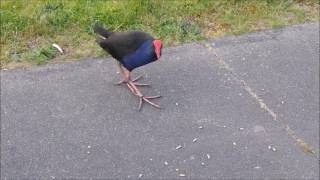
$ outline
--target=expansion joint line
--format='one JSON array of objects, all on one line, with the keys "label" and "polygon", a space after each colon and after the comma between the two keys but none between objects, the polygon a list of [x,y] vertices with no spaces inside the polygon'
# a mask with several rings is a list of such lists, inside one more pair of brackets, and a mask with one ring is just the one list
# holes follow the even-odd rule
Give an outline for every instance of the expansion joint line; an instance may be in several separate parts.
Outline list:
[{"label": "expansion joint line", "polygon": [[205,42],[200,44],[206,48],[209,52],[213,54],[216,58],[217,63],[219,67],[220,68],[224,69],[230,73],[236,81],[240,83],[245,90],[259,105],[261,110],[266,112],[271,116],[273,120],[279,122],[282,127],[287,133],[295,142],[298,147],[304,152],[315,157],[319,158],[315,151],[313,147],[307,143],[301,138],[300,138],[294,130],[290,128],[290,126],[284,122],[284,120],[280,118],[278,118],[278,115],[266,104],[262,98],[258,96],[256,92],[247,84],[245,80],[241,79],[241,78],[234,70],[229,64],[220,57],[218,55],[214,49],[209,43]]}]

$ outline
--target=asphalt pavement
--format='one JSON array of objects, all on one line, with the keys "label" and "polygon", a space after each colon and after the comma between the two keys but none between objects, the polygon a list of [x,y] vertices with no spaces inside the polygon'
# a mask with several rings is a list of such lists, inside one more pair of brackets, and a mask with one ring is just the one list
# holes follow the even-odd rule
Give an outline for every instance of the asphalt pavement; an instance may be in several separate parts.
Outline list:
[{"label": "asphalt pavement", "polygon": [[126,87],[112,85],[120,79],[115,62],[112,58],[100,59],[92,59],[20,69],[1,71],[1,179],[64,179],[68,178],[95,179],[111,178],[116,179],[221,179],[319,179],[319,23],[311,23],[223,38],[185,44],[177,47],[164,48],[160,61],[149,64],[134,71],[134,76],[143,75],[141,82],[151,83],[153,87],[143,87],[141,91],[147,95],[163,95],[161,99],[154,100],[164,108],[159,110],[147,104],[143,105],[141,112],[137,111],[139,101]]}]

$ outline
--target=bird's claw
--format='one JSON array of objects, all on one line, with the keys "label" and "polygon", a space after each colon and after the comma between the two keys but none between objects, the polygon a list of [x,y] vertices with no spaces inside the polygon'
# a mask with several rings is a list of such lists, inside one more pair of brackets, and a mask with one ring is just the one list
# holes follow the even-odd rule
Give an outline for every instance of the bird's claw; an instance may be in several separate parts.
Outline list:
[{"label": "bird's claw", "polygon": [[157,108],[161,109],[161,107],[157,104],[156,104],[149,100],[152,99],[159,98],[162,96],[158,95],[156,96],[141,96],[139,100],[139,104],[138,111],[140,111],[142,106],[143,102],[144,101]]},{"label": "bird's claw", "polygon": [[[139,76],[130,81],[134,82],[133,84],[137,86],[152,86],[150,84],[140,83],[136,83],[136,81],[137,81],[143,77],[141,76]],[[116,83],[113,84],[115,85],[119,85],[124,84],[128,82],[128,80],[122,80]]]}]

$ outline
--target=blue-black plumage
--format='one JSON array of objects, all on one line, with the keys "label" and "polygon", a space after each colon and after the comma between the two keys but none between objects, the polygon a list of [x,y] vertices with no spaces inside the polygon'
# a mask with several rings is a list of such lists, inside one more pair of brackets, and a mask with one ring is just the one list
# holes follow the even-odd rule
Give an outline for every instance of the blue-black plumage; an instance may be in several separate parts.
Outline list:
[{"label": "blue-black plumage", "polygon": [[160,106],[152,102],[151,99],[159,98],[159,95],[155,96],[144,96],[141,92],[136,86],[146,86],[146,84],[135,83],[139,78],[131,80],[130,75],[132,70],[138,67],[151,63],[160,58],[161,54],[162,44],[161,40],[153,38],[153,37],[146,33],[141,31],[114,32],[109,31],[98,25],[94,25],[93,28],[94,32],[100,35],[96,40],[97,43],[113,57],[118,61],[118,66],[120,74],[123,76],[123,81],[117,84],[125,83],[131,92],[140,99],[139,106],[139,111],[141,108],[142,102],[146,102],[155,107],[160,108]]},{"label": "blue-black plumage", "polygon": [[138,49],[131,54],[124,57],[122,61],[123,66],[129,70],[130,71],[138,67],[145,65],[154,61],[157,59],[155,52],[154,54],[153,40],[150,39],[150,40],[145,41]]}]

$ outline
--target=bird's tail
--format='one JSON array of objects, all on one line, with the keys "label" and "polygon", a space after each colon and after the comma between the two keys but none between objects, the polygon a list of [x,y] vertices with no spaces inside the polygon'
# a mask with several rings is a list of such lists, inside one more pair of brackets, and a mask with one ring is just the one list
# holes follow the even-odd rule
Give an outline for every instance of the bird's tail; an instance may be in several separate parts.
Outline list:
[{"label": "bird's tail", "polygon": [[95,33],[100,35],[101,36],[105,38],[107,38],[113,33],[105,29],[97,24],[96,23],[93,27],[93,29]]},{"label": "bird's tail", "polygon": [[106,50],[107,50],[108,46],[107,40],[100,37],[97,37],[96,39],[96,43],[100,45],[99,46]]}]

